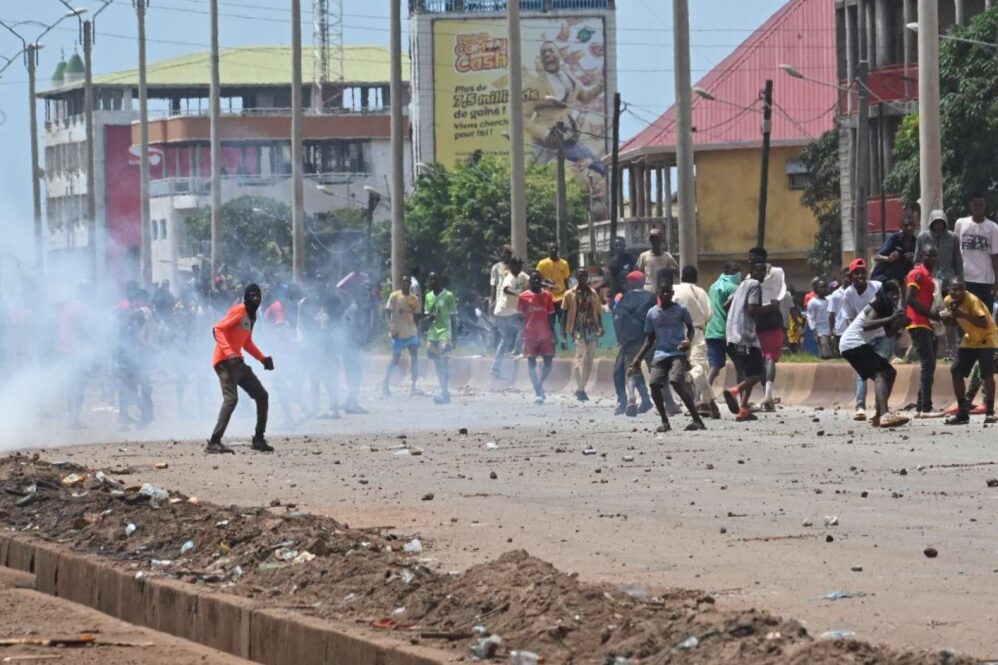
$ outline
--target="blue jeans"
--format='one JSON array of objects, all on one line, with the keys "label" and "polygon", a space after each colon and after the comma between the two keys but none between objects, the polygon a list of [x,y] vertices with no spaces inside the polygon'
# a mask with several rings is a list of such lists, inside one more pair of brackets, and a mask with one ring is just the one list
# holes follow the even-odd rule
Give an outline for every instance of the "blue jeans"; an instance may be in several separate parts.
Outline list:
[{"label": "blue jeans", "polygon": [[[895,339],[886,335],[873,340],[872,345],[877,354],[890,361],[894,355],[895,345]],[[867,396],[867,383],[857,375],[856,378],[856,409],[865,409]]]},{"label": "blue jeans", "polygon": [[495,318],[500,338],[497,347],[492,368],[494,372],[500,371],[505,357],[517,347],[518,340],[522,345],[523,323],[519,316],[514,315],[510,316],[499,316]]},{"label": "blue jeans", "polygon": [[[614,368],[614,383],[619,407],[626,407],[628,403],[627,386],[628,377],[627,373],[630,364],[643,345],[643,340],[619,347]],[[644,374],[637,374],[629,379],[634,381],[642,404],[649,404],[650,400]]]}]

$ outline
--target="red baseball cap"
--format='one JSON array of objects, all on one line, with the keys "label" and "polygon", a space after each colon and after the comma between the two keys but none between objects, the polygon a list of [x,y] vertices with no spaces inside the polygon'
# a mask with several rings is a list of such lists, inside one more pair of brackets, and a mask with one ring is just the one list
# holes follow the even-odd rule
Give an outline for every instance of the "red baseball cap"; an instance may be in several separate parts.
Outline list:
[{"label": "red baseball cap", "polygon": [[641,270],[636,270],[627,274],[626,279],[629,281],[645,281],[645,275]]},{"label": "red baseball cap", "polygon": [[866,261],[862,258],[858,258],[853,260],[850,264],[849,268],[849,272],[851,273],[859,269],[865,270],[867,267]]}]

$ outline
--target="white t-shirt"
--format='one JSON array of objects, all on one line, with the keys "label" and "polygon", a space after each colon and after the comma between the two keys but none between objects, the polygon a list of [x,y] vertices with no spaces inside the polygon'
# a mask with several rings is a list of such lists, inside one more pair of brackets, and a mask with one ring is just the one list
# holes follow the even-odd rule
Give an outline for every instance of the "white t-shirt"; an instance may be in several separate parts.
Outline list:
[{"label": "white t-shirt", "polygon": [[878,280],[868,280],[866,290],[861,294],[857,291],[855,285],[849,286],[843,294],[841,305],[837,316],[840,316],[850,323],[862,312],[866,305],[873,301],[880,290],[882,285]]},{"label": "white t-shirt", "polygon": [[712,310],[707,292],[695,284],[689,283],[681,283],[674,286],[673,301],[683,306],[689,311],[694,327],[702,333],[712,315]]},{"label": "white t-shirt", "polygon": [[759,338],[756,329],[755,319],[748,315],[747,308],[749,304],[762,306],[762,287],[757,280],[748,277],[739,284],[733,296],[726,324],[726,339],[729,344],[741,345],[760,348]]},{"label": "white t-shirt", "polygon": [[873,330],[865,330],[863,329],[868,319],[877,318],[872,307],[866,306],[861,311],[853,320],[849,325],[841,337],[839,344],[839,350],[842,352],[857,348],[865,344],[871,344],[876,339],[885,335],[883,327],[879,327]]},{"label": "white t-shirt", "polygon": [[656,289],[656,281],[658,272],[663,269],[669,269],[673,270],[676,278],[679,278],[679,265],[673,256],[668,252],[663,250],[662,254],[656,256],[652,250],[647,250],[638,256],[637,269],[641,271],[645,274],[646,284],[645,290],[654,292]]},{"label": "white t-shirt", "polygon": [[964,278],[966,282],[988,284],[992,284],[996,281],[991,257],[998,253],[998,224],[988,218],[979,224],[973,221],[971,217],[957,219],[954,228],[954,232],[960,244],[964,267]]},{"label": "white t-shirt", "polygon": [[828,310],[829,314],[835,314],[836,318],[833,334],[840,335],[846,330],[849,322],[843,315],[841,310],[845,292],[847,287],[840,287],[828,296]]},{"label": "white t-shirt", "polygon": [[829,305],[829,297],[821,298],[815,296],[809,302],[807,308],[807,315],[808,325],[815,334],[821,336],[830,335]]},{"label": "white t-shirt", "polygon": [[[507,272],[500,285],[497,290],[496,301],[494,312],[495,316],[503,317],[514,316],[517,312],[519,294],[522,294],[529,286],[529,278],[524,271],[520,271],[517,275],[513,275],[512,272]],[[510,295],[505,292],[506,287],[515,292],[517,295]]]},{"label": "white t-shirt", "polygon": [[498,292],[502,282],[503,277],[507,274],[508,270],[507,266],[503,261],[499,261],[492,266],[490,273],[490,287],[491,287],[494,300],[498,300],[499,293]]}]

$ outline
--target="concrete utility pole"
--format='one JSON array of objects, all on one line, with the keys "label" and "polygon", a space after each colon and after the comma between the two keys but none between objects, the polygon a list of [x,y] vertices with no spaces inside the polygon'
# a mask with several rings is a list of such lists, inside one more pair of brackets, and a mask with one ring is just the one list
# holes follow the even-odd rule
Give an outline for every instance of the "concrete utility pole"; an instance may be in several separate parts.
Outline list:
[{"label": "concrete utility pole", "polygon": [[870,154],[869,111],[869,92],[867,86],[867,77],[869,65],[865,59],[858,62],[857,73],[858,112],[857,119],[856,181],[855,193],[855,257],[866,259],[868,252],[868,214]]},{"label": "concrete utility pole", "polygon": [[757,246],[765,247],[767,204],[768,206],[768,181],[771,140],[772,112],[773,80],[767,80],[763,94],[764,107],[763,112],[762,135],[761,177],[759,203],[759,214],[757,226]]},{"label": "concrete utility pole", "polygon": [[920,163],[921,225],[923,230],[928,228],[929,215],[932,210],[943,208],[943,197],[941,153],[940,106],[938,0],[918,0],[918,92]]},{"label": "concrete utility pole", "polygon": [[689,15],[688,0],[673,0],[676,108],[676,131],[677,169],[679,182],[678,195],[680,220],[679,229],[679,252],[681,265],[698,266],[698,245],[692,128],[692,92],[689,36]]},{"label": "concrete utility pole", "polygon": [[210,0],[211,55],[210,60],[211,71],[210,92],[210,145],[211,179],[211,268],[210,282],[214,287],[214,280],[221,266],[222,252],[221,215],[221,152],[220,121],[220,84],[219,61],[218,10],[218,0]]},{"label": "concrete utility pole", "polygon": [[96,281],[98,274],[98,260],[96,210],[94,143],[95,138],[93,113],[94,109],[92,82],[92,22],[88,20],[83,22],[83,40],[85,75],[84,84],[84,102],[87,170],[86,179],[87,194],[86,198],[88,241],[91,262],[90,271],[92,280]]},{"label": "concrete utility pole", "polygon": [[[565,157],[563,145],[565,128],[563,122],[558,122],[553,131],[557,141],[557,146],[556,160],[557,164],[556,175],[557,185],[556,208],[556,240],[560,256],[564,256],[568,253],[567,244],[567,203]],[[590,238],[593,238],[592,225],[592,220],[590,215]],[[590,251],[592,256],[595,252],[595,246],[591,246]]]},{"label": "concrete utility pole", "polygon": [[35,265],[39,275],[43,274],[44,268],[44,255],[43,232],[41,208],[41,194],[37,120],[36,107],[36,84],[37,44],[28,44],[27,49],[27,64],[29,85],[31,152],[32,184],[35,255]]},{"label": "concrete utility pole", "polygon": [[392,170],[390,200],[392,221],[391,230],[391,268],[393,289],[401,289],[401,279],[405,270],[406,259],[404,213],[405,197],[404,176],[403,96],[401,56],[401,15],[400,0],[389,0],[391,8],[390,62],[391,66],[390,81]]},{"label": "concrete utility pole", "polygon": [[509,94],[511,181],[511,242],[515,255],[527,260],[527,238],[523,107],[522,90],[522,62],[519,0],[513,0],[507,3]]},{"label": "concrete utility pole", "polygon": [[151,232],[151,219],[149,193],[149,143],[146,59],[145,13],[147,0],[135,0],[135,5],[137,18],[139,81],[138,87],[140,124],[140,175],[141,227],[140,238],[141,282],[145,285],[150,285],[152,281]]},{"label": "concrete utility pole", "polygon": [[[610,192],[609,248],[612,253],[618,230],[620,182],[619,155],[619,133],[621,109],[621,98],[619,93],[614,93],[614,108],[612,122],[612,147],[611,172],[609,180]],[[615,276],[611,275],[611,279],[615,279]]]},{"label": "concrete utility pole", "polygon": [[304,166],[303,143],[302,59],[301,14],[301,0],[291,0],[292,28],[292,144],[291,148],[292,158],[292,180],[293,194],[292,217],[292,280],[300,284],[305,276],[304,203],[303,170]]}]

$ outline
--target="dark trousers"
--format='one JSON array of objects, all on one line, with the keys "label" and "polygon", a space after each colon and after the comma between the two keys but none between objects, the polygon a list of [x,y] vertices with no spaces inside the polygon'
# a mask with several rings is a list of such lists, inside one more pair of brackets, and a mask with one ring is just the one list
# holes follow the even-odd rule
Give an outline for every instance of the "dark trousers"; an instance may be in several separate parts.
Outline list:
[{"label": "dark trousers", "polygon": [[980,299],[988,309],[989,312],[992,312],[994,307],[994,300],[993,285],[991,284],[968,282],[966,284],[966,289]]},{"label": "dark trousers", "polygon": [[[643,340],[619,347],[614,369],[614,383],[619,405],[624,407],[628,404],[627,385],[629,366],[643,345]],[[636,374],[633,378],[636,384],[636,388],[643,404],[649,402],[649,394],[643,374]]]},{"label": "dark trousers", "polygon": [[920,366],[920,378],[919,389],[916,407],[917,411],[926,412],[933,411],[932,392],[936,366],[936,359],[937,351],[934,331],[924,328],[910,328],[909,332],[911,339],[919,358]]},{"label": "dark trousers", "polygon": [[238,394],[237,387],[242,389],[256,402],[257,418],[255,438],[263,438],[267,423],[269,400],[268,393],[250,367],[245,364],[241,359],[233,359],[218,364],[214,369],[219,378],[223,399],[217,422],[211,437],[211,441],[220,441],[223,436],[238,402]]}]

